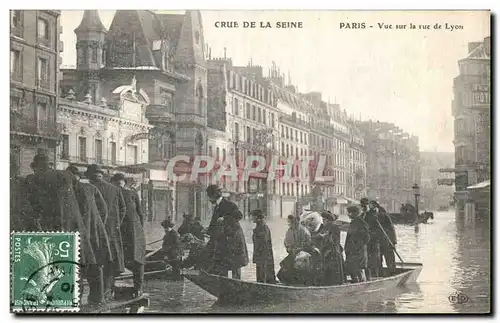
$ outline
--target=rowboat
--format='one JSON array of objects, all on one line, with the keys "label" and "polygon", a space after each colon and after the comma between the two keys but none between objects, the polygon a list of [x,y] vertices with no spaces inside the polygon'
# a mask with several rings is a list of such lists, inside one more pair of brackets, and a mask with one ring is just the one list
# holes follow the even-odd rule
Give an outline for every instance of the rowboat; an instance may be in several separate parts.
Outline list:
[{"label": "rowboat", "polygon": [[419,214],[417,219],[417,223],[415,223],[415,214],[407,213],[403,214],[399,213],[389,213],[389,217],[390,216],[393,223],[394,224],[410,225],[421,224],[426,224],[429,219],[433,220],[434,216],[432,212],[424,212]]},{"label": "rowboat", "polygon": [[[334,286],[291,286],[279,284],[270,284],[239,280],[206,273],[202,271],[194,271],[184,272],[183,276],[209,293],[218,298],[219,303],[246,304],[250,303],[269,302],[277,303],[295,301],[336,300],[341,301],[347,297],[370,293],[380,293],[397,287],[415,283],[422,269],[422,264],[418,263],[398,263],[395,274],[391,276],[381,277],[370,281],[358,283],[350,283]],[[383,268],[383,274],[388,272],[387,268]]]},{"label": "rowboat", "polygon": [[[169,279],[171,275],[172,271],[172,267],[163,260],[158,257],[155,257],[155,255],[160,248],[153,250],[147,250],[146,253],[145,269],[144,278],[149,280],[156,279]],[[133,279],[133,275],[131,271],[127,271],[114,279],[118,281],[121,281],[129,279]]]}]

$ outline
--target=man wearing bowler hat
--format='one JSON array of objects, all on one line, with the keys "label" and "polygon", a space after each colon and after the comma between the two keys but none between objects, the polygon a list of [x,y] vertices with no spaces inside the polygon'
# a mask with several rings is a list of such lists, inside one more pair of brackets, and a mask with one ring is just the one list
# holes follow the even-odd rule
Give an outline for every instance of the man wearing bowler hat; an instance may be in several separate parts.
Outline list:
[{"label": "man wearing bowler hat", "polygon": [[104,267],[104,285],[107,298],[109,298],[112,294],[112,290],[114,287],[114,277],[115,277],[125,270],[123,248],[121,232],[120,228],[124,219],[126,212],[126,206],[121,189],[105,181],[103,178],[104,173],[98,165],[94,164],[88,167],[85,174],[89,181],[99,189],[108,207],[108,215],[105,223],[106,229],[111,246],[113,257],[113,261],[112,265]]},{"label": "man wearing bowler hat", "polygon": [[241,268],[247,265],[249,261],[247,248],[244,234],[239,222],[243,217],[236,204],[223,198],[220,188],[215,185],[209,185],[206,190],[207,196],[214,207],[212,218],[207,233],[210,237],[207,247],[208,257],[212,262],[212,272],[219,275],[228,277],[228,271],[232,271],[232,278],[241,279]]}]

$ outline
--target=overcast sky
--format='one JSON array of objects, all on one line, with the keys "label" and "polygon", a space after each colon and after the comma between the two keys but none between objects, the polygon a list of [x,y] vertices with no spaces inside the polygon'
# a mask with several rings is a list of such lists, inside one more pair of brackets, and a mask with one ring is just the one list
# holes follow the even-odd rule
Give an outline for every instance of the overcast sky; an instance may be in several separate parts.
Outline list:
[{"label": "overcast sky", "polygon": [[[223,56],[223,47],[227,47],[227,55],[238,65],[246,65],[251,58],[254,64],[262,65],[267,76],[267,69],[274,61],[288,77],[289,71],[293,82],[301,92],[322,91],[324,100],[335,101],[350,113],[362,118],[393,122],[405,130],[419,137],[421,151],[453,151],[453,118],[451,112],[452,89],[453,79],[458,73],[457,61],[466,56],[468,42],[481,41],[490,33],[489,13],[478,11],[403,12],[397,11],[240,11],[202,11],[205,41],[211,48],[212,57]],[[63,27],[62,39],[64,43],[63,65],[76,65],[75,30],[81,20],[84,11],[62,11],[61,23]],[[215,28],[215,21],[237,21],[241,26],[244,21],[269,22],[273,25],[280,21],[303,21],[303,29]],[[431,30],[397,30],[380,30],[377,23],[392,24],[394,29],[397,24],[431,25]],[[340,29],[340,22],[366,22],[365,30]],[[103,23],[108,29],[111,24],[115,11],[99,11]],[[459,30],[445,30],[444,24],[464,26]],[[439,31],[432,28],[437,22],[443,26]]]}]

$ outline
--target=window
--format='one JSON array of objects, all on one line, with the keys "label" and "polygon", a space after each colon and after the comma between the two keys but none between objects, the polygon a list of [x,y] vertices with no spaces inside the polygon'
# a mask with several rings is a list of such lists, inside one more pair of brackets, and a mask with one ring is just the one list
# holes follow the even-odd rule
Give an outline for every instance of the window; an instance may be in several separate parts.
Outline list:
[{"label": "window", "polygon": [[204,93],[203,88],[201,84],[202,83],[198,83],[197,91],[198,105],[198,113],[201,114],[203,113],[203,109]]},{"label": "window", "polygon": [[20,102],[20,98],[16,96],[10,96],[10,110],[13,111],[20,112],[20,107],[21,109]]},{"label": "window", "polygon": [[134,145],[127,145],[127,164],[137,164],[138,162],[138,147]]},{"label": "window", "polygon": [[216,149],[216,160],[219,161],[220,157],[220,149],[218,146]]},{"label": "window", "polygon": [[117,150],[116,142],[111,142],[111,161],[113,165],[116,164]]},{"label": "window", "polygon": [[49,43],[49,25],[47,20],[40,18],[38,20],[38,28],[37,32],[38,36],[38,40],[48,47]]},{"label": "window", "polygon": [[237,116],[238,114],[239,116],[239,103],[237,98],[234,98],[233,101],[233,114]]},{"label": "window", "polygon": [[213,150],[212,146],[209,146],[208,149],[208,154],[211,158],[213,155]]},{"label": "window", "polygon": [[98,139],[95,139],[95,153],[96,163],[98,164],[102,164],[103,160],[102,157],[103,149],[102,140]]},{"label": "window", "polygon": [[246,139],[247,143],[250,143],[251,141],[251,131],[249,126],[247,126],[246,129]]},{"label": "window", "polygon": [[234,129],[234,133],[233,137],[236,142],[240,141],[239,140],[239,124],[237,123],[235,123]]},{"label": "window", "polygon": [[255,122],[256,118],[256,106],[254,105],[252,105],[252,120],[254,120]]},{"label": "window", "polygon": [[22,80],[22,69],[21,56],[21,52],[17,50],[12,49],[10,53],[10,68],[11,78],[18,80]]},{"label": "window", "polygon": [[257,107],[258,111],[257,118],[257,120],[259,123],[262,122],[262,112],[261,108]]},{"label": "window", "polygon": [[65,160],[69,158],[69,135],[62,135],[61,154],[61,159],[65,159]]},{"label": "window", "polygon": [[47,122],[49,117],[48,108],[47,109],[47,104],[42,102],[38,102],[37,105],[37,113],[39,123],[42,122]]},{"label": "window", "polygon": [[98,53],[98,49],[97,47],[93,47],[92,50],[91,62],[93,63],[97,63]]},{"label": "window", "polygon": [[87,162],[86,145],[86,139],[88,138],[83,137],[79,137],[79,160],[86,163]]},{"label": "window", "polygon": [[262,115],[263,119],[262,120],[263,124],[267,125],[267,123],[266,114],[267,114],[265,110],[264,110]]},{"label": "window", "polygon": [[11,10],[11,27],[20,28],[21,28],[22,23],[21,18],[22,11],[20,10]]},{"label": "window", "polygon": [[250,104],[248,103],[246,103],[246,118],[249,119],[251,118],[251,111]]},{"label": "window", "polygon": [[46,58],[38,58],[37,75],[38,85],[44,87],[48,87],[48,78],[49,80],[48,73],[49,73],[48,66],[48,62]]},{"label": "window", "polygon": [[226,159],[226,149],[223,148],[222,151],[222,160],[225,161]]}]

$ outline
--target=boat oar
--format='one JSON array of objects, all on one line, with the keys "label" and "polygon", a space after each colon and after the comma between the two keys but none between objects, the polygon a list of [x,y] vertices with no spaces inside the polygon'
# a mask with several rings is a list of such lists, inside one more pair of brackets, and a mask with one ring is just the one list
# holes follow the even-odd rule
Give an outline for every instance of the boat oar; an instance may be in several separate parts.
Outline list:
[{"label": "boat oar", "polygon": [[385,237],[396,254],[401,261],[402,264],[404,264],[404,261],[397,251],[394,245],[385,231],[378,220],[377,218],[376,221],[379,227],[383,233]]},{"label": "boat oar", "polygon": [[162,247],[156,249],[156,250],[149,252],[151,253],[146,254],[145,258],[151,257],[151,256],[155,254],[160,250],[163,248],[160,248]]},{"label": "boat oar", "polygon": [[163,238],[159,239],[155,241],[148,243],[147,246],[151,245],[155,243],[159,242],[163,240]]}]

